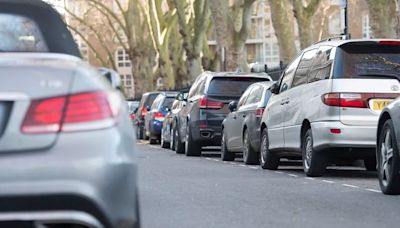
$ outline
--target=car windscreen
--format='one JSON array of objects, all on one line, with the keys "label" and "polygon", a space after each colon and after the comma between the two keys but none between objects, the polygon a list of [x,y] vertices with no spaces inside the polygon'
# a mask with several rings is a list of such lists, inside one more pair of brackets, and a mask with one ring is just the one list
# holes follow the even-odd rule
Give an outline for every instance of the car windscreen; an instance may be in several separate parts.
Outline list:
[{"label": "car windscreen", "polygon": [[212,79],[209,85],[208,89],[207,94],[211,96],[218,96],[235,97],[239,98],[250,85],[254,83],[264,81],[268,81],[268,79],[267,78],[263,78],[241,77],[217,77],[213,79]]},{"label": "car windscreen", "polygon": [[381,45],[375,44],[373,45],[354,45],[338,48],[333,76],[333,78],[400,78],[400,45]]},{"label": "car windscreen", "polygon": [[169,109],[172,105],[175,99],[175,97],[167,97],[164,101],[162,105],[164,107],[169,107]]},{"label": "car windscreen", "polygon": [[0,35],[1,39],[0,46],[0,52],[48,52],[48,48],[41,32],[36,22],[29,18],[17,15],[0,13]]},{"label": "car windscreen", "polygon": [[155,93],[157,94],[149,94],[146,103],[145,101],[145,105],[147,105],[151,106],[156,98],[159,94]]}]

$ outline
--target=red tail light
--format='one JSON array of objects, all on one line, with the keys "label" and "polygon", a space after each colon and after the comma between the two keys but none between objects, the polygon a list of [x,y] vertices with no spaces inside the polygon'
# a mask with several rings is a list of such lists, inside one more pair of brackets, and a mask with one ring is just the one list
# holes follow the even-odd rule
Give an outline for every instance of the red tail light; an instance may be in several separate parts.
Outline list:
[{"label": "red tail light", "polygon": [[164,119],[165,117],[163,113],[159,112],[154,112],[153,114],[153,118],[158,121],[164,121]]},{"label": "red tail light", "polygon": [[110,100],[108,95],[102,92],[90,92],[52,98],[37,100],[32,102],[28,110],[21,128],[22,132],[27,133],[53,133],[61,131],[69,131],[86,130],[102,128],[110,126],[116,123],[114,118],[116,109],[113,107],[112,100]]},{"label": "red tail light", "polygon": [[356,108],[368,108],[368,101],[369,99],[374,97],[374,94],[366,93],[329,93],[324,95],[323,94],[322,99],[323,103],[329,106],[347,107]]},{"label": "red tail light", "polygon": [[141,111],[141,116],[143,120],[148,111],[147,108],[143,107]]},{"label": "red tail light", "polygon": [[202,97],[199,102],[199,108],[204,109],[219,109],[223,108],[224,104],[223,102],[214,101],[209,99],[205,97]]},{"label": "red tail light", "polygon": [[382,45],[400,45],[400,41],[398,40],[384,40],[377,42]]},{"label": "red tail light", "polygon": [[257,108],[256,111],[256,117],[258,118],[262,118],[265,108]]}]

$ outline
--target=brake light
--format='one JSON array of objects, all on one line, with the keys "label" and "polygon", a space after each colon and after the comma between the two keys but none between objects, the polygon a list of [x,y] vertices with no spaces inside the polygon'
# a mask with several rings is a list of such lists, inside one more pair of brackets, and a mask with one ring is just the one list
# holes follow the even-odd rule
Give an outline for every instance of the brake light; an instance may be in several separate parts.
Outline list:
[{"label": "brake light", "polygon": [[256,117],[258,118],[262,118],[265,108],[257,108],[256,111]]},{"label": "brake light", "polygon": [[23,133],[31,134],[38,133],[55,133],[61,131],[73,131],[97,129],[111,126],[115,124],[115,117],[118,109],[112,96],[102,92],[89,92],[87,93],[83,93],[33,101],[30,106],[23,122],[21,129]]},{"label": "brake light", "polygon": [[165,118],[163,113],[159,112],[154,112],[153,114],[153,118],[158,121],[162,121],[160,122],[164,121]]},{"label": "brake light", "polygon": [[148,111],[146,107],[143,107],[141,111],[141,116],[143,120]]},{"label": "brake light", "polygon": [[374,96],[374,94],[366,93],[330,93],[323,95],[322,98],[323,103],[329,106],[347,107],[356,108],[368,108],[368,100]]},{"label": "brake light", "polygon": [[384,40],[377,42],[382,45],[400,45],[400,41],[392,40]]},{"label": "brake light", "polygon": [[224,105],[224,103],[222,102],[214,101],[209,99],[205,97],[202,97],[199,102],[199,108],[204,109],[221,109]]}]

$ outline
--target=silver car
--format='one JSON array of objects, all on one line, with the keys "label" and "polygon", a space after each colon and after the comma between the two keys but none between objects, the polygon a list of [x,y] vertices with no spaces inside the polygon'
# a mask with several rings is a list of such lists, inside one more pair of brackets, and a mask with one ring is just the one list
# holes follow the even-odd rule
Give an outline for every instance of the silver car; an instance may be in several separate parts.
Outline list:
[{"label": "silver car", "polygon": [[261,167],[268,169],[278,169],[280,158],[302,159],[305,173],[310,176],[321,176],[329,163],[345,159],[363,159],[365,166],[368,170],[376,170],[375,154],[377,122],[381,110],[395,98],[399,96],[400,54],[400,42],[396,40],[331,40],[315,44],[305,50],[288,66],[279,82],[272,87],[273,94],[267,106],[262,121]]},{"label": "silver car", "polygon": [[59,224],[65,227],[109,227],[126,228],[139,227],[139,213],[134,140],[134,133],[123,98],[96,70],[80,59],[79,52],[71,36],[59,15],[49,6],[40,1],[0,0],[0,92],[0,227],[54,227]]}]

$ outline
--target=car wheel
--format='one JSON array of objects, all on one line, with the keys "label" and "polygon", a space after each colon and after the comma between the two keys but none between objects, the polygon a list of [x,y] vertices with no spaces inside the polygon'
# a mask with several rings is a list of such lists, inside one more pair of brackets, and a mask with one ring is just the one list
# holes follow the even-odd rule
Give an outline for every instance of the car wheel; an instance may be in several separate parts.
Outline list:
[{"label": "car wheel", "polygon": [[255,151],[251,145],[250,134],[248,130],[249,129],[246,129],[243,135],[243,160],[245,164],[252,165],[258,165],[259,163],[259,156],[256,151]]},{"label": "car wheel", "polygon": [[144,129],[144,137],[143,135],[144,140],[149,140],[150,138],[150,134],[148,130],[146,129]]},{"label": "car wheel", "polygon": [[170,127],[170,142],[169,146],[171,147],[168,147],[172,150],[175,150],[175,135],[174,128]]},{"label": "car wheel", "polygon": [[[185,144],[185,152],[186,156],[201,156],[201,147],[199,143],[193,140],[190,126],[187,125],[185,139],[186,137]],[[189,123],[187,124],[189,125]]]},{"label": "car wheel", "polygon": [[321,151],[316,151],[313,147],[313,140],[312,133],[311,129],[308,129],[305,134],[303,138],[302,148],[302,152],[303,168],[306,175],[311,177],[315,177],[322,176],[326,169],[326,163],[325,158],[321,153]]},{"label": "car wheel", "polygon": [[364,167],[365,167],[367,171],[374,171],[378,170],[376,168],[377,163],[375,158],[373,156],[372,158],[368,158],[364,159]]},{"label": "car wheel", "polygon": [[143,128],[138,124],[136,131],[137,133],[137,139],[142,140],[143,138]]},{"label": "car wheel", "polygon": [[225,135],[224,130],[222,130],[221,147],[221,157],[222,161],[234,161],[235,157],[235,153],[229,151],[227,147],[226,140],[226,133]]},{"label": "car wheel", "polygon": [[378,171],[379,181],[380,187],[383,193],[391,195],[400,194],[400,163],[399,152],[393,124],[391,118],[384,123],[379,138],[377,149],[378,167]]},{"label": "car wheel", "polygon": [[161,141],[160,139],[161,143],[161,147],[167,149],[165,148],[169,148],[170,145],[168,144],[171,144],[165,141],[164,133],[164,129],[162,129],[161,132]]},{"label": "car wheel", "polygon": [[266,127],[262,132],[261,138],[260,153],[260,165],[263,169],[274,170],[278,169],[279,165],[280,159],[279,157],[269,150],[269,146],[268,131]]},{"label": "car wheel", "polygon": [[156,144],[157,142],[157,137],[153,135],[150,133],[149,134],[149,143],[152,144]]},{"label": "car wheel", "polygon": [[175,143],[174,141],[175,150],[177,154],[184,154],[185,152],[185,147],[184,143],[181,142],[180,138],[179,127],[178,129],[177,124],[175,124],[174,130],[175,134],[174,132],[175,137],[174,135],[174,139]]}]

